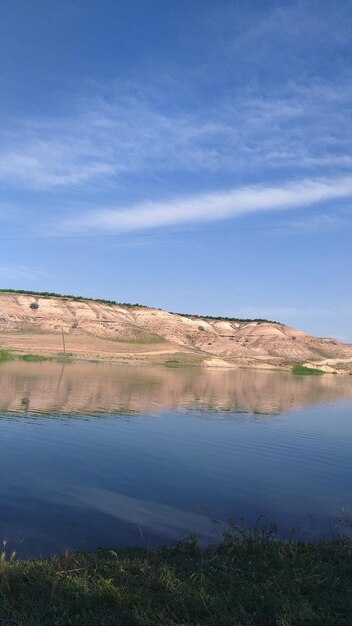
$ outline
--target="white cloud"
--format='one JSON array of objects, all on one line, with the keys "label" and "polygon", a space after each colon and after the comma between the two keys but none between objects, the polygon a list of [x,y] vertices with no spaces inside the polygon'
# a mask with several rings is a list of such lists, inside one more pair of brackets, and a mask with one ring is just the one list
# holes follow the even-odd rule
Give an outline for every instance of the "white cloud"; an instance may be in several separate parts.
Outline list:
[{"label": "white cloud", "polygon": [[44,276],[48,276],[47,272],[43,270],[29,267],[22,265],[14,266],[0,265],[0,278],[2,281],[11,280],[22,279],[35,280]]},{"label": "white cloud", "polygon": [[247,187],[219,192],[196,195],[189,197],[156,202],[143,202],[128,208],[123,207],[109,208],[99,208],[93,211],[79,215],[62,223],[59,229],[71,232],[103,231],[114,232],[132,231],[147,228],[175,225],[184,223],[207,222],[245,215],[250,213],[289,209],[307,206],[317,203],[352,196],[352,176],[335,179],[306,180],[291,182],[278,186],[263,187],[259,186]]},{"label": "white cloud", "polygon": [[329,214],[323,214],[311,215],[295,220],[288,221],[282,226],[294,230],[308,231],[311,232],[342,227],[343,228],[351,228],[352,224],[351,218],[346,217],[345,213],[339,214],[332,212]]},{"label": "white cloud", "polygon": [[332,171],[346,172],[351,166],[351,134],[349,120],[352,101],[352,91],[347,81],[326,84],[316,81],[310,85],[287,82],[276,88],[272,86],[268,93],[253,89],[229,93],[216,103],[205,102],[194,111],[190,108],[173,108],[170,102],[162,105],[157,94],[153,99],[140,89],[135,94],[122,85],[108,102],[98,97],[79,101],[72,105],[72,116],[51,119],[6,121],[0,135],[0,179],[8,186],[37,190],[76,188],[82,190],[93,183],[102,191],[109,185],[119,186],[126,180],[126,176],[150,177],[152,173],[166,178],[176,172],[198,175],[205,171],[219,176],[237,173],[255,174],[286,169],[319,173]]},{"label": "white cloud", "polygon": [[86,141],[80,141],[73,132],[71,140],[62,127],[56,136],[54,132],[48,132],[49,136],[46,136],[45,128],[29,134],[25,142],[16,142],[0,152],[0,178],[9,184],[34,189],[50,189],[60,187],[76,186],[95,178],[110,175],[115,171],[112,165],[102,159],[100,154]]}]

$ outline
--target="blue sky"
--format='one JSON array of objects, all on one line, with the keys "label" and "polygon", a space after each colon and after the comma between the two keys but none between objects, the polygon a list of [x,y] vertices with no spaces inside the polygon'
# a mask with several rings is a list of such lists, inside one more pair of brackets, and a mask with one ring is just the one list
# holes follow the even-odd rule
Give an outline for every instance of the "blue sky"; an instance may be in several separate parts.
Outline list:
[{"label": "blue sky", "polygon": [[46,290],[142,303],[175,311],[276,319],[316,334],[352,341],[352,299],[351,290],[352,250],[352,123],[352,4],[350,0],[271,1],[251,0],[61,0],[4,0],[0,5],[0,283],[3,288]]}]

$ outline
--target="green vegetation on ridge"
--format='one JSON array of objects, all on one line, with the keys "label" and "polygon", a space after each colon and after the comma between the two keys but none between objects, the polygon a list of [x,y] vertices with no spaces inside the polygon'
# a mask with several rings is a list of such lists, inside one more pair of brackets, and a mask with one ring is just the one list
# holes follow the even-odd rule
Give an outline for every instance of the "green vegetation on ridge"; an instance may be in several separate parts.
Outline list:
[{"label": "green vegetation on ridge", "polygon": [[347,539],[309,544],[285,542],[272,537],[271,533],[254,532],[250,534],[231,528],[220,545],[201,548],[193,538],[172,548],[105,550],[94,553],[77,553],[36,561],[7,560],[5,553],[0,560],[0,623],[15,626],[89,625],[114,626],[289,626],[346,626],[351,623],[352,607],[352,541]]},{"label": "green vegetation on ridge", "polygon": [[262,318],[244,318],[226,317],[220,316],[202,315],[182,313],[171,313],[177,315],[184,317],[193,319],[216,320],[245,323],[257,322],[260,323],[269,323],[279,325],[284,325],[280,322],[279,322]]},{"label": "green vegetation on ridge", "polygon": [[65,294],[60,294],[53,292],[39,292],[28,290],[1,289],[0,289],[0,293],[5,293],[22,295],[29,295],[41,297],[54,298],[60,298],[67,299],[75,301],[90,301],[104,304],[113,305],[123,306],[128,307],[136,307],[149,308],[136,303],[119,302],[112,300],[92,298],[80,296],[76,296]]},{"label": "green vegetation on ridge", "polygon": [[[27,290],[0,289],[0,293],[19,294],[51,298],[61,298],[76,301],[85,301],[94,302],[102,304],[122,306],[125,307],[129,307],[152,308],[147,306],[136,303],[119,302],[114,300],[103,299],[69,295],[65,294],[60,294],[53,292],[39,292]],[[244,318],[228,317],[179,313],[175,313],[169,312],[175,315],[179,315],[183,317],[198,319],[220,320],[223,321],[247,323],[253,322],[264,323],[270,323],[279,325],[283,325],[279,322],[269,320],[262,318]]]}]

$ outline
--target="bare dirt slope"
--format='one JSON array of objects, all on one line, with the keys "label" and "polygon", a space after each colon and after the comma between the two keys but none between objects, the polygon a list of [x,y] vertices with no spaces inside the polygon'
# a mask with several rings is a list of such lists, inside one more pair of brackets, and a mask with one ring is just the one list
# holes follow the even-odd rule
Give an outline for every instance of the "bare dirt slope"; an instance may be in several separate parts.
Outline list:
[{"label": "bare dirt slope", "polygon": [[345,345],[333,339],[317,338],[282,324],[270,322],[247,322],[194,318],[145,307],[124,306],[60,297],[48,297],[14,293],[0,293],[0,347],[24,353],[56,354],[62,350],[62,330],[64,334],[67,351],[80,358],[94,358],[108,360],[147,360],[172,362],[174,358],[186,362],[202,362],[211,366],[227,364],[253,366],[282,366],[297,362],[311,362],[333,359],[335,364],[352,359],[352,346]]}]

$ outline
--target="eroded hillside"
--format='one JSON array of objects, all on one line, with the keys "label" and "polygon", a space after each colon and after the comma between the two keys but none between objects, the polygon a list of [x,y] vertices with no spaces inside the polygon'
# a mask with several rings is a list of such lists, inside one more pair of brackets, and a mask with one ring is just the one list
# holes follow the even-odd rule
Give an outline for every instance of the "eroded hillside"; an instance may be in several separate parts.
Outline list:
[{"label": "eroded hillside", "polygon": [[126,306],[62,297],[48,297],[14,293],[0,293],[0,347],[17,352],[55,355],[63,350],[62,333],[64,337],[66,350],[75,357],[105,360],[146,360],[171,364],[200,362],[209,365],[284,366],[296,362],[313,362],[330,359],[337,363],[352,360],[352,347],[342,344],[336,340],[317,338],[279,323],[260,321],[235,321],[216,319],[205,319],[169,313],[161,310],[137,306]]}]

